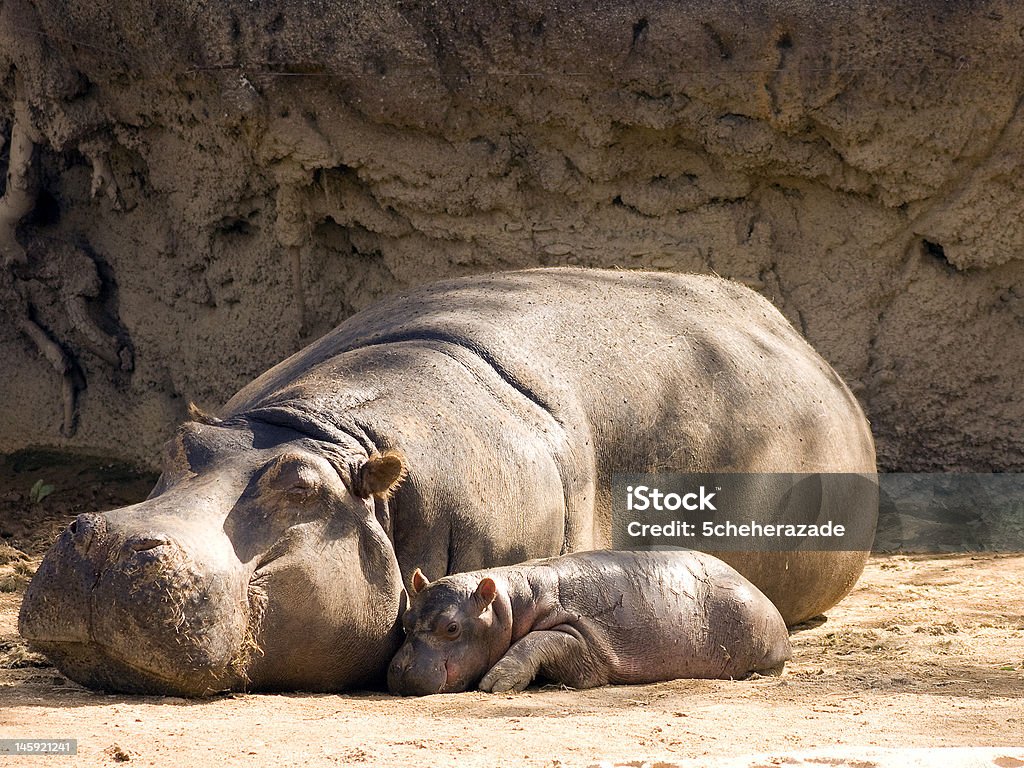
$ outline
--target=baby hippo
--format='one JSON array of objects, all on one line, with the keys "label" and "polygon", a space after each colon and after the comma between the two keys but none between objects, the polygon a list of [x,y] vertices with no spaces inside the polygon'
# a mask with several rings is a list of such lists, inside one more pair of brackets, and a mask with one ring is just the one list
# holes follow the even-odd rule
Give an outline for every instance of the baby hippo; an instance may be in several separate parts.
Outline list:
[{"label": "baby hippo", "polygon": [[409,607],[402,618],[406,639],[389,666],[388,685],[393,694],[414,695],[464,691],[476,685],[487,692],[522,691],[538,676],[578,689],[610,684],[637,684],[681,678],[742,678],[754,672],[779,673],[791,654],[787,628],[776,607],[753,585],[717,557],[694,551],[591,551],[444,577],[431,584],[418,568],[412,578]]}]

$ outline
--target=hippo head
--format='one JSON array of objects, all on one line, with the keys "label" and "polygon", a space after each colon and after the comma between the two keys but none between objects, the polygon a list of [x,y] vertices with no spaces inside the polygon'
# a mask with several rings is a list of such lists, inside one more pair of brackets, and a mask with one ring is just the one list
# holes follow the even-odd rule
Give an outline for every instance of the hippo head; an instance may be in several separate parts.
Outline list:
[{"label": "hippo head", "polygon": [[167,445],[162,478],[146,502],[102,514],[81,514],[60,536],[45,557],[26,594],[20,616],[20,633],[69,677],[87,686],[126,692],[196,696],[232,689],[288,689],[335,690],[373,683],[380,678],[400,638],[397,619],[403,585],[389,535],[387,494],[401,479],[405,469],[400,456],[323,443],[282,428],[239,420],[234,422],[187,422]]},{"label": "hippo head", "polygon": [[511,608],[507,593],[490,577],[476,579],[470,574],[447,577],[431,584],[418,568],[412,576],[409,605],[402,618],[406,639],[388,668],[388,688],[393,693],[404,695],[424,695],[465,691],[475,686],[486,673],[509,649],[512,633]]}]

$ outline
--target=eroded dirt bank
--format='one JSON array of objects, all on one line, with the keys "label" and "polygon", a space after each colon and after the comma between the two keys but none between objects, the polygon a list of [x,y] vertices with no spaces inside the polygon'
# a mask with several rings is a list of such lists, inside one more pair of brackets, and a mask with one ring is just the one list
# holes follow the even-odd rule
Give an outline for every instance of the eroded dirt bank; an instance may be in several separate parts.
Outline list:
[{"label": "eroded dirt bank", "polygon": [[811,3],[644,2],[629,4],[526,2],[503,4],[368,2],[331,3],[155,0],[139,3],[4,0],[0,5],[0,168],[11,180],[0,206],[0,361],[0,452],[32,444],[101,450],[150,463],[189,399],[214,408],[253,376],[380,295],[440,276],[509,267],[564,264],[714,271],[746,282],[773,300],[853,386],[873,422],[883,469],[990,469],[1024,468],[1024,404],[1017,385],[1024,366],[1024,192],[1021,188],[1024,9],[1011,2]]}]

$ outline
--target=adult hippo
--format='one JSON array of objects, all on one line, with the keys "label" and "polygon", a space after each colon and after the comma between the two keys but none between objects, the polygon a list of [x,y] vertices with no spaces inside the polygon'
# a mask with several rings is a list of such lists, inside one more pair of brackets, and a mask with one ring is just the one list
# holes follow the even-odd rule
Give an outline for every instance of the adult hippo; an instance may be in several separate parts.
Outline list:
[{"label": "adult hippo", "polygon": [[[402,635],[398,620],[402,586],[417,566],[437,576],[608,546],[612,473],[650,470],[875,473],[872,437],[857,403],[841,380],[766,300],[742,286],[711,276],[574,269],[540,269],[463,278],[428,285],[377,303],[270,370],[232,397],[216,419],[196,412],[168,443],[162,477],[146,502],[107,513],[80,515],[52,546],[26,594],[19,622],[22,634],[71,678],[86,685],[121,691],[200,695],[232,688],[338,690],[381,682]],[[844,596],[862,571],[865,552],[766,552],[722,555],[773,600],[788,624],[822,612]]]}]

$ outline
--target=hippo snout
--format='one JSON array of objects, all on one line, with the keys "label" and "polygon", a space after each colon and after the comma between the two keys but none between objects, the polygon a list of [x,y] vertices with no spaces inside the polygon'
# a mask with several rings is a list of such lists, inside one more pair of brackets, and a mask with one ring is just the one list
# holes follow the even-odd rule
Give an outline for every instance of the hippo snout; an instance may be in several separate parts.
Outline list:
[{"label": "hippo snout", "polygon": [[391,693],[406,696],[423,696],[442,692],[448,680],[447,668],[443,659],[433,659],[429,661],[416,657],[407,643],[399,651],[392,660],[388,669],[388,688]]},{"label": "hippo snout", "polygon": [[234,682],[233,662],[240,646],[247,620],[244,602],[236,595],[244,594],[227,569],[217,567],[188,537],[111,523],[103,514],[81,514],[68,526],[48,553],[27,590],[19,619],[19,631],[32,647],[48,655],[71,678],[86,685],[114,690],[195,695],[227,687]]},{"label": "hippo snout", "polygon": [[90,641],[90,606],[92,589],[98,578],[109,548],[105,522],[100,515],[83,514],[70,524],[60,536],[40,565],[25,595],[20,613],[19,628],[23,637],[38,648],[46,649],[54,644],[81,644]]},{"label": "hippo snout", "polygon": [[[149,583],[158,582],[163,574],[175,572],[181,559],[176,557],[170,540],[162,536],[132,535],[118,543],[101,515],[87,513],[78,516],[63,532],[41,564],[26,593],[20,616],[20,632],[27,640],[42,646],[55,643],[86,643],[93,639],[95,619],[93,612],[98,584],[110,573],[112,564],[128,572],[137,581],[141,578]],[[137,609],[144,610],[145,605],[138,605]]]}]

